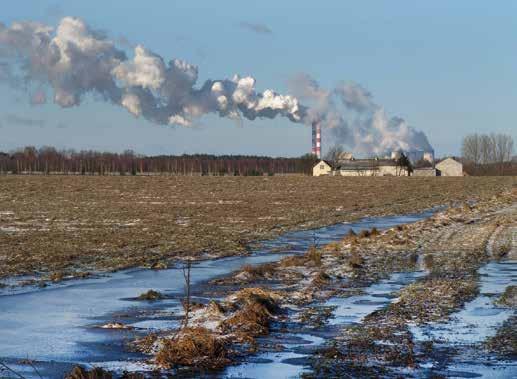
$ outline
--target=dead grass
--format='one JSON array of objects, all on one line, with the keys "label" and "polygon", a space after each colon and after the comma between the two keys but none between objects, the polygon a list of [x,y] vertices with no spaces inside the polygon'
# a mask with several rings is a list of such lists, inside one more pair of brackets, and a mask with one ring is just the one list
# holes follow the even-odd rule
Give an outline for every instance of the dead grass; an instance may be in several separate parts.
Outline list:
[{"label": "dead grass", "polygon": [[364,259],[361,255],[357,249],[352,249],[348,258],[348,263],[349,263],[351,267],[356,269],[361,267],[364,263]]},{"label": "dead grass", "polygon": [[152,289],[138,296],[138,300],[153,301],[155,301],[163,299],[165,297],[159,292]]},{"label": "dead grass", "polygon": [[321,266],[322,262],[322,254],[315,246],[311,246],[308,250],[306,254],[306,260],[311,263],[315,266],[317,267]]},{"label": "dead grass", "polygon": [[169,369],[176,365],[191,366],[208,369],[208,368],[215,369],[226,366],[229,362],[227,355],[227,350],[224,342],[221,338],[217,338],[212,332],[204,328],[187,328],[183,330],[174,338],[162,340],[162,346],[155,358],[155,363],[162,368]]},{"label": "dead grass", "polygon": [[500,191],[511,187],[514,178],[352,178],[274,177],[126,177],[42,176],[3,176],[0,182],[0,263],[0,278],[18,274],[44,273],[46,277],[55,280],[84,271],[111,270],[135,266],[166,268],[168,259],[188,254],[200,257],[207,253],[217,256],[232,255],[245,252],[248,242],[272,237],[282,232],[302,227],[308,228],[353,220],[366,215],[401,214],[472,197],[488,198]]},{"label": "dead grass", "polygon": [[504,292],[499,298],[497,301],[497,304],[505,307],[516,308],[517,308],[517,285],[511,285],[506,288]]},{"label": "dead grass", "polygon": [[[88,370],[80,366],[75,366],[69,374],[65,375],[65,379],[112,379],[113,375],[109,372],[101,368],[93,368]],[[121,377],[124,379],[143,379],[146,377],[142,374],[138,373],[126,373]]]},{"label": "dead grass", "polygon": [[233,295],[234,301],[234,305],[238,308],[234,314],[223,322],[222,327],[226,333],[235,333],[241,340],[248,341],[255,337],[268,334],[270,323],[274,315],[278,313],[280,309],[278,305],[280,295],[273,292],[258,288],[247,288],[237,292]]},{"label": "dead grass", "polygon": [[270,263],[255,265],[246,265],[242,267],[241,272],[244,272],[248,274],[247,276],[249,280],[263,279],[268,277],[273,273],[276,266]]}]

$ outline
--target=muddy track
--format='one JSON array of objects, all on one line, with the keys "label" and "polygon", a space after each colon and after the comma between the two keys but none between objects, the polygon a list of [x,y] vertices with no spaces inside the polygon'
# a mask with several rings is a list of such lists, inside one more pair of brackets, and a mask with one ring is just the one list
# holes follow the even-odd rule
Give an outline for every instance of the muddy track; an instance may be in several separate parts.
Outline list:
[{"label": "muddy track", "polygon": [[[490,245],[500,247],[501,225],[509,225],[515,216],[511,206],[515,200],[515,194],[507,194],[476,205],[462,204],[412,225],[401,226],[381,231],[374,229],[356,234],[352,233],[341,241],[317,248],[313,247],[304,255],[285,258],[280,261],[252,267],[247,267],[231,276],[220,279],[211,284],[219,286],[274,288],[275,304],[285,312],[270,312],[259,334],[253,334],[228,341],[236,349],[245,340],[280,330],[293,323],[314,335],[326,335],[326,347],[312,353],[312,375],[320,377],[339,376],[349,373],[359,377],[372,375],[397,376],[408,370],[416,370],[431,357],[438,354],[429,343],[420,343],[413,340],[410,325],[423,325],[430,322],[447,322],[450,316],[479,295],[479,270],[488,260],[487,250]],[[373,307],[371,313],[358,317],[352,325],[345,322],[343,331],[326,325],[336,316],[335,304],[343,303],[340,299],[352,299],[350,312],[354,312],[354,301],[372,303],[368,291],[380,280],[392,280],[394,272],[418,272],[421,259],[426,271],[403,283],[398,291],[396,299],[388,299],[388,305],[383,308]],[[243,309],[236,305],[230,294],[221,304],[225,311],[214,314],[213,307],[200,307],[190,326],[205,328],[209,319],[213,336],[218,336],[221,330],[217,325],[224,325]],[[300,352],[280,343],[276,349],[285,350],[290,354]],[[261,345],[253,342],[253,351],[261,351]],[[250,320],[240,320],[239,329]],[[445,368],[447,360],[444,356],[440,366]]]},{"label": "muddy track", "polygon": [[[433,339],[422,342],[414,340],[408,325],[424,325],[429,322],[438,323],[446,323],[453,314],[470,302],[474,302],[479,295],[480,279],[478,271],[489,259],[509,258],[515,248],[515,244],[510,252],[506,251],[509,235],[515,243],[515,207],[504,207],[495,211],[490,210],[480,217],[466,218],[453,215],[452,219],[461,220],[447,225],[445,229],[423,243],[424,260],[430,273],[426,277],[402,289],[398,294],[397,300],[381,311],[368,315],[360,326],[345,329],[341,338],[336,340],[337,344],[317,355],[314,361],[314,376],[339,376],[345,373],[360,376],[380,375],[385,376],[411,375],[420,376],[446,372],[447,367],[462,353],[450,348],[445,344],[433,344]],[[502,328],[505,341],[515,336],[507,332],[510,324],[515,322],[513,317]],[[463,346],[464,353],[472,348]],[[431,362],[431,370],[425,368]]]}]

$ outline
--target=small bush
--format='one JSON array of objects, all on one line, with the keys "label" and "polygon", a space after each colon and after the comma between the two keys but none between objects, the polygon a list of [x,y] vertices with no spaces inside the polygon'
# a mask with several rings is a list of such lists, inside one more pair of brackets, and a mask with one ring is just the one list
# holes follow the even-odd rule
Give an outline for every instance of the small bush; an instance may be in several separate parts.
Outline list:
[{"label": "small bush", "polygon": [[373,227],[370,233],[371,236],[376,236],[380,234],[380,233],[377,228],[374,227],[374,229]]}]

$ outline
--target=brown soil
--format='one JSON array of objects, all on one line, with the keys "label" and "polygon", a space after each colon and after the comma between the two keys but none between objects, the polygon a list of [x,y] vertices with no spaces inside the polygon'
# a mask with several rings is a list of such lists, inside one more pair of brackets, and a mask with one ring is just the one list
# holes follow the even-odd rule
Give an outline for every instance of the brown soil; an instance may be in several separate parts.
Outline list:
[{"label": "brown soil", "polygon": [[287,230],[325,225],[369,215],[395,214],[416,211],[457,200],[488,197],[513,185],[514,178],[325,178],[301,177],[133,177],[5,176],[0,179],[0,278],[18,274],[41,274],[48,279],[59,280],[96,270],[113,270],[133,266],[166,267],[166,259],[190,256],[200,258],[244,253],[249,242],[272,237]]}]

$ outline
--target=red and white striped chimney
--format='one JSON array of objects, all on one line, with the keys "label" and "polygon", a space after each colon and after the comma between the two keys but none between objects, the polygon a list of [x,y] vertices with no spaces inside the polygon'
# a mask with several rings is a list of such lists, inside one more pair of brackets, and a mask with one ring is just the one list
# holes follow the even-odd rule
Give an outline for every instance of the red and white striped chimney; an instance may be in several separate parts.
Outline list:
[{"label": "red and white striped chimney", "polygon": [[312,123],[312,154],[316,156],[317,156],[318,159],[321,159],[321,126],[319,122],[316,121]]}]

